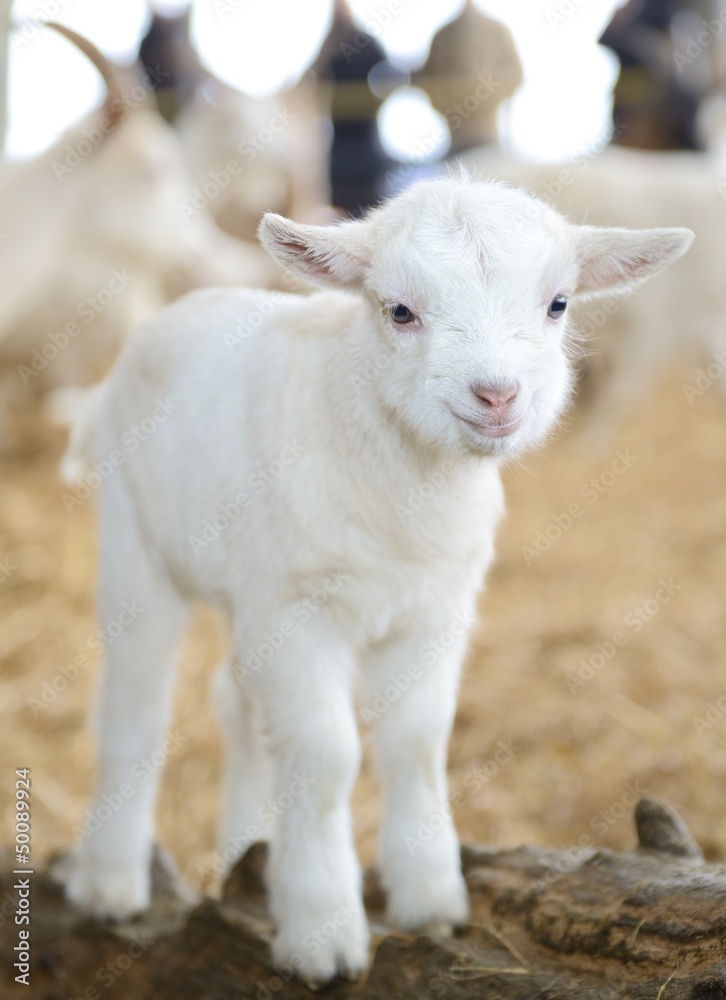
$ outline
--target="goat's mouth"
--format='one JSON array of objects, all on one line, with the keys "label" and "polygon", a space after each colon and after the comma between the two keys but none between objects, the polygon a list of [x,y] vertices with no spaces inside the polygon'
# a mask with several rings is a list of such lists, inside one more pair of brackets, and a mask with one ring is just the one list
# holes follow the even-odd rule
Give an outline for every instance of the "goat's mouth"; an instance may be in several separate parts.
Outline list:
[{"label": "goat's mouth", "polygon": [[514,433],[522,424],[523,420],[523,415],[506,422],[480,420],[476,419],[468,418],[455,414],[459,420],[467,426],[473,434],[480,438],[487,438],[492,439],[506,437]]}]

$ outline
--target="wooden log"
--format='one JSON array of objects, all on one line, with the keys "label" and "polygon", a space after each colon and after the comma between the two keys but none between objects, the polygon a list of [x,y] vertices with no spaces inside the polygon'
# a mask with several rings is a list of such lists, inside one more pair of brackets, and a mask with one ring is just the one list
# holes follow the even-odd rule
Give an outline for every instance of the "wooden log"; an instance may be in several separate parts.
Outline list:
[{"label": "wooden log", "polygon": [[[629,1000],[719,1000],[726,997],[726,865],[707,864],[680,819],[665,804],[646,798],[635,808],[639,846],[627,853],[581,848],[551,850],[529,847],[506,851],[472,847],[462,848],[462,861],[471,896],[472,921],[452,938],[406,935],[384,925],[383,895],[374,871],[366,875],[365,895],[373,936],[370,970],[359,983],[334,982],[324,991],[331,1000],[435,1000]],[[221,900],[207,898],[191,902],[159,854],[154,861],[154,902],[149,912],[133,922],[111,926],[82,916],[65,902],[61,888],[48,872],[36,871],[31,878],[30,987],[13,982],[18,928],[13,921],[16,899],[11,857],[0,864],[0,947],[2,1000],[98,1000],[108,994],[115,1000],[292,1000],[311,997],[307,988],[287,971],[273,968],[267,947],[273,931],[266,909],[263,880],[266,846],[254,845],[232,871]],[[333,923],[317,933],[335,934]]]}]

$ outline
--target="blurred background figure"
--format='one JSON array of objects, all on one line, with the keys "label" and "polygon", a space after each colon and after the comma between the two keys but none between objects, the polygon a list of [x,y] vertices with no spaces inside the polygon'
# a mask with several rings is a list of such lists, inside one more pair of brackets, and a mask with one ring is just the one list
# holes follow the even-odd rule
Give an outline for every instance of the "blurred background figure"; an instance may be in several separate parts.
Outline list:
[{"label": "blurred background figure", "polygon": [[204,70],[190,40],[190,8],[173,15],[162,14],[152,4],[150,25],[139,46],[138,61],[153,83],[159,112],[168,122],[173,123],[181,109],[187,104],[204,82],[210,79],[210,74]]},{"label": "blurred background figure", "polygon": [[[519,6],[505,0],[350,0],[158,0],[108,0],[103,11],[90,0],[76,0],[62,14],[93,46],[86,55],[45,27],[31,0],[14,0],[13,17],[24,24],[9,38],[11,117],[5,161],[0,168],[0,261],[7,289],[0,317],[0,356],[9,395],[89,383],[107,368],[129,328],[165,303],[200,285],[232,283],[291,289],[290,280],[255,245],[260,217],[269,210],[314,224],[341,214],[358,215],[398,189],[459,163],[503,180],[529,186],[578,222],[631,226],[684,225],[699,231],[693,250],[664,281],[651,283],[636,299],[581,323],[589,341],[590,402],[602,394],[601,410],[610,422],[640,398],[658,368],[698,349],[708,354],[725,343],[726,298],[713,265],[726,254],[722,233],[726,205],[718,158],[693,151],[697,131],[707,150],[726,149],[726,21],[714,0],[590,0],[584,5],[538,0]],[[133,279],[102,308],[78,314],[125,267]],[[53,103],[62,85],[82,69],[76,94]],[[613,142],[647,150],[689,150],[672,154],[607,148]],[[42,99],[29,104],[41,77],[46,83]],[[48,140],[30,135],[44,117]],[[103,95],[90,66],[95,63],[106,83]]]},{"label": "blurred background figure", "polygon": [[461,13],[438,31],[433,39],[428,58],[416,81],[429,95],[433,106],[446,120],[451,133],[451,154],[457,154],[484,143],[496,142],[498,138],[497,113],[502,103],[513,94],[523,80],[522,68],[511,32],[504,24],[475,7],[473,0],[467,0]]},{"label": "blurred background figure", "polygon": [[355,216],[387,195],[384,176],[394,163],[384,151],[379,138],[377,116],[383,99],[372,89],[371,78],[383,83],[392,70],[383,49],[376,39],[358,26],[345,0],[334,0],[333,18],[329,33],[313,66],[316,77],[321,82],[320,93],[324,109],[333,125],[329,159],[330,195],[333,206]]},{"label": "blurred background figure", "polygon": [[[620,145],[657,150],[701,148],[696,135],[695,122],[699,101],[706,95],[713,77],[709,61],[710,53],[707,47],[698,45],[695,52],[686,53],[689,31],[697,35],[702,26],[698,0],[629,0],[613,17],[599,41],[613,51],[620,61],[620,71],[613,95],[614,142]],[[713,5],[707,0],[699,5],[705,9]]]}]

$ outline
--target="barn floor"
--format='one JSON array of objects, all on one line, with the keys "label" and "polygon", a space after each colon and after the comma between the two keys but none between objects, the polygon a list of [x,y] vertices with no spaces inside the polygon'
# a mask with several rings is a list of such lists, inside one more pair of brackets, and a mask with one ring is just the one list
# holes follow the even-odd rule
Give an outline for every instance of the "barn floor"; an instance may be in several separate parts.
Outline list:
[{"label": "barn floor", "polygon": [[[711,859],[726,858],[725,788],[726,755],[726,402],[716,386],[688,406],[680,386],[695,375],[687,369],[670,377],[599,455],[566,430],[542,452],[506,473],[509,513],[500,535],[497,562],[481,605],[482,624],[475,638],[465,676],[450,757],[451,794],[461,839],[505,846],[587,844],[619,848],[633,845],[632,803],[643,792],[665,798],[679,810]],[[93,739],[85,722],[94,697],[97,662],[93,653],[74,681],[51,699],[48,686],[84,650],[94,633],[93,596],[95,565],[94,511],[91,500],[66,514],[56,469],[66,434],[45,424],[37,407],[19,417],[17,439],[0,462],[0,754],[4,767],[2,800],[10,801],[16,767],[32,768],[34,859],[69,845],[91,790]],[[160,837],[193,885],[211,885],[221,744],[208,705],[208,678],[224,646],[211,614],[201,612],[185,647],[173,723],[187,739],[169,756],[159,808]],[[363,858],[372,859],[378,806],[370,765],[366,759],[355,797],[356,824]],[[12,814],[4,808],[0,818],[0,845],[11,844]],[[556,521],[575,502],[580,513],[558,539]]]}]

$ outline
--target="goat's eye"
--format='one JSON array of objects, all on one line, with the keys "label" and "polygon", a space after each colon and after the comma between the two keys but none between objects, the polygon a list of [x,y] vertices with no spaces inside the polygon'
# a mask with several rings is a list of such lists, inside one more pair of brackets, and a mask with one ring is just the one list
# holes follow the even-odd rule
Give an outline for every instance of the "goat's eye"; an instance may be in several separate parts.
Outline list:
[{"label": "goat's eye", "polygon": [[399,304],[390,306],[389,310],[391,317],[395,323],[402,324],[406,324],[412,322],[415,318],[414,314],[403,304],[399,303]]},{"label": "goat's eye", "polygon": [[547,316],[553,319],[557,319],[561,317],[565,311],[567,306],[567,299],[562,295],[558,295],[553,298],[548,309]]}]

